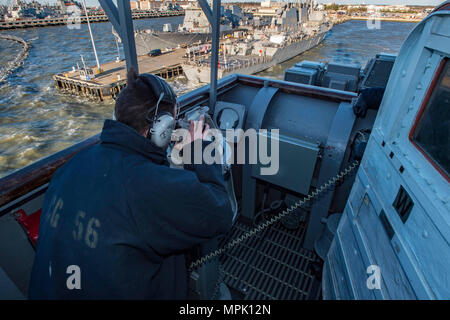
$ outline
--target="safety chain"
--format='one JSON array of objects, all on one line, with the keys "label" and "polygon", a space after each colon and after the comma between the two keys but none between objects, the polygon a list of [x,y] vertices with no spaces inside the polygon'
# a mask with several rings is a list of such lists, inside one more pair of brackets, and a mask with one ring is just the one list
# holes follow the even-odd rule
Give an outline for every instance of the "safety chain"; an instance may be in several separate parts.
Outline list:
[{"label": "safety chain", "polygon": [[284,217],[313,199],[327,189],[335,185],[356,168],[357,168],[360,162],[356,160],[352,164],[318,188],[313,191],[308,195],[280,213],[276,216],[265,222],[263,222],[251,230],[239,237],[231,241],[221,248],[214,251],[191,263],[189,269],[190,272],[197,269],[204,264],[215,257],[216,257],[239,244],[277,222]]}]

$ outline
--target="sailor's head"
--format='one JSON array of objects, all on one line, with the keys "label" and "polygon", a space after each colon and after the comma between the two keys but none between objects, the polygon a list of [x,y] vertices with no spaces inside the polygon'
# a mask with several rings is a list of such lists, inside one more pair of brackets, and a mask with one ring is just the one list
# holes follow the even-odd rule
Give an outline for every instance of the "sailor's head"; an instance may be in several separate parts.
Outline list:
[{"label": "sailor's head", "polygon": [[120,93],[116,100],[114,113],[116,120],[121,122],[131,127],[146,137],[149,127],[149,119],[153,119],[156,111],[159,114],[166,112],[171,114],[175,119],[177,115],[177,96],[169,84],[163,79],[155,75],[146,73],[138,75],[131,67],[127,75],[127,85]]}]

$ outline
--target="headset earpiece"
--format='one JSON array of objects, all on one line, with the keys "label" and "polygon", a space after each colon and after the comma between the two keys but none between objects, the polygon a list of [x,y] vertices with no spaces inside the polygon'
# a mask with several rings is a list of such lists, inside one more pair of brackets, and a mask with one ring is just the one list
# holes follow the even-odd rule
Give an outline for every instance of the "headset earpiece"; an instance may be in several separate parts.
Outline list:
[{"label": "headset earpiece", "polygon": [[[146,120],[150,125],[147,137],[152,143],[161,148],[166,148],[171,140],[172,132],[175,126],[175,118],[168,112],[158,113],[160,103],[176,106],[177,102],[177,98],[175,93],[169,84],[161,78],[152,74],[141,74],[139,77],[151,90],[159,99],[154,107],[150,108],[146,115]],[[150,118],[151,112],[154,112],[154,116]]]},{"label": "headset earpiece", "polygon": [[[150,127],[148,132],[147,137],[152,143],[161,148],[167,147],[171,140],[172,132],[175,126],[175,119],[170,113],[166,112],[158,113],[159,105],[164,97],[164,92],[161,92],[159,98],[155,107],[150,109],[146,116],[146,120],[150,123]],[[149,115],[153,110],[155,108],[155,114],[152,120],[149,119]]]},{"label": "headset earpiece", "polygon": [[157,115],[150,127],[147,137],[149,138],[152,143],[161,148],[164,148],[168,146],[171,140],[172,133],[175,126],[175,120],[171,114],[167,112],[164,112],[158,115]]}]

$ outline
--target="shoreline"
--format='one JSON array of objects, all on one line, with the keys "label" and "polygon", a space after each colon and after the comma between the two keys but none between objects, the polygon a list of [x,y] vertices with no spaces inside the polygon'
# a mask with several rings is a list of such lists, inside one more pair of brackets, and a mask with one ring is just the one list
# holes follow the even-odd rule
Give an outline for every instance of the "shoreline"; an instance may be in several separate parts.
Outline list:
[{"label": "shoreline", "polygon": [[[12,30],[34,28],[42,28],[56,26],[67,25],[71,18],[63,17],[59,17],[61,18],[43,19],[17,20],[15,21],[0,21],[0,31],[7,30]],[[164,18],[182,16],[184,16],[184,12],[173,11],[173,12],[148,13],[142,14],[133,14],[133,20],[147,19]],[[89,23],[97,23],[110,22],[106,15],[89,16]],[[82,24],[86,24],[87,20],[85,16],[81,16],[79,23]]]},{"label": "shoreline", "polygon": [[390,22],[411,23],[418,23],[422,21],[424,19],[402,19],[388,18],[378,17],[374,18],[370,17],[347,17],[349,18],[344,18],[333,21],[334,26],[335,25],[342,24],[349,21],[367,21],[372,20],[377,21]]}]

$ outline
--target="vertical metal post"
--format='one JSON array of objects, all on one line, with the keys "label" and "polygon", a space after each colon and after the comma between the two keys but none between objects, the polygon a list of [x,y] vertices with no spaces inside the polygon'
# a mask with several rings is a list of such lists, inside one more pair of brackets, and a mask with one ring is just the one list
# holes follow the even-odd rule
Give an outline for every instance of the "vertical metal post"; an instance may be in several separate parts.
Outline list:
[{"label": "vertical metal post", "polygon": [[217,78],[218,72],[219,54],[220,26],[220,16],[221,0],[213,0],[213,8],[212,21],[213,19],[212,28],[212,50],[211,59],[210,90],[210,109],[213,114],[214,112],[217,96]]},{"label": "vertical metal post", "polygon": [[132,17],[131,9],[130,5],[130,1],[118,0],[118,8],[119,18],[121,29],[120,36],[121,34],[122,42],[124,47],[124,51],[126,62],[127,70],[130,70],[131,66],[138,74],[138,64],[136,50]]},{"label": "vertical metal post", "polygon": [[130,1],[126,0],[117,0],[118,6],[115,5],[112,0],[98,0],[104,10],[114,28],[120,36],[124,49],[124,53],[126,61],[127,70],[129,70],[132,66],[138,74],[138,66],[134,34],[132,16],[130,5]]}]

